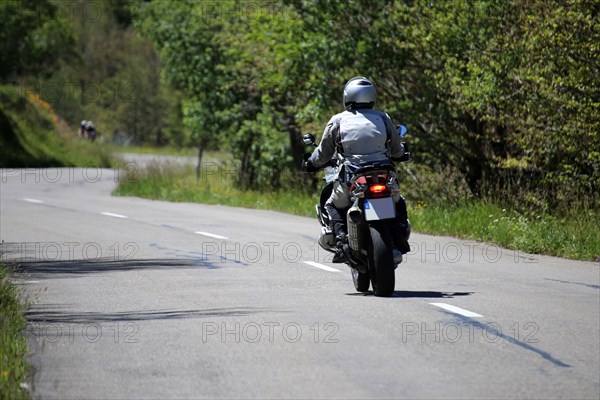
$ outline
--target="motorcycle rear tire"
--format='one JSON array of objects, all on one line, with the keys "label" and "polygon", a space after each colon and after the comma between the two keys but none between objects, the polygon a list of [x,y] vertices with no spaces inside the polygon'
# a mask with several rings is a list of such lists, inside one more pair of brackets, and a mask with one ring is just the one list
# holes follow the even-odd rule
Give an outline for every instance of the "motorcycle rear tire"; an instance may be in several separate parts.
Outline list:
[{"label": "motorcycle rear tire", "polygon": [[369,227],[371,242],[369,254],[369,268],[373,289],[375,296],[388,297],[393,295],[395,286],[395,267],[393,259],[391,235],[386,225],[382,224],[374,224]]},{"label": "motorcycle rear tire", "polygon": [[370,277],[369,273],[363,273],[353,268],[352,267],[351,272],[355,288],[359,292],[368,292],[370,284]]}]

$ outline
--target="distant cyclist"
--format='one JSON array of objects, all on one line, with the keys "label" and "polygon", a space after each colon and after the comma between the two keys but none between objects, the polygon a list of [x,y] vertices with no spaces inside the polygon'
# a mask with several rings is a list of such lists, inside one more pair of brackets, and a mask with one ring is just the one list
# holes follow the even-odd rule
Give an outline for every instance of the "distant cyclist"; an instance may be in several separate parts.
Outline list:
[{"label": "distant cyclist", "polygon": [[78,129],[78,134],[79,138],[83,139],[87,137],[86,127],[87,123],[87,121],[86,120],[82,120]]},{"label": "distant cyclist", "polygon": [[92,121],[87,121],[85,128],[86,133],[86,137],[91,141],[93,142],[96,138],[97,135],[95,125]]}]

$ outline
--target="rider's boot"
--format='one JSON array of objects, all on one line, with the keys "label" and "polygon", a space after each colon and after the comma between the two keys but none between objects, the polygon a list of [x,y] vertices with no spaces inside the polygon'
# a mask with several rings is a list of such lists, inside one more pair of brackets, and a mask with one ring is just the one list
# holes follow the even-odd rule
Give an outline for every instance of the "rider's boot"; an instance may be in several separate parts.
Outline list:
[{"label": "rider's boot", "polygon": [[396,204],[396,218],[394,222],[394,229],[392,229],[392,237],[394,246],[400,253],[405,254],[410,251],[410,246],[408,242],[411,231],[411,226],[408,217],[405,198],[401,196],[400,197]]},{"label": "rider's boot", "polygon": [[332,263],[343,263],[347,261],[346,251],[348,250],[348,242],[346,228],[343,222],[335,221],[333,223],[333,232],[335,236],[336,240],[336,251],[333,258]]},{"label": "rider's boot", "polygon": [[410,246],[408,240],[410,236],[410,223],[407,219],[406,223],[396,223],[394,229],[392,229],[392,236],[394,248],[393,251],[394,258],[394,262],[396,265],[402,262],[402,255],[408,253],[410,250]]}]

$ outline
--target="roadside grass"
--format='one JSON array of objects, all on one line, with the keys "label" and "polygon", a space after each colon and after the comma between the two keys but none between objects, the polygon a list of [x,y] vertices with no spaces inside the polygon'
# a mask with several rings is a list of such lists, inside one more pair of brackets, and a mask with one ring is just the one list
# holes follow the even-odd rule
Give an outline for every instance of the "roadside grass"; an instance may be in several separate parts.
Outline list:
[{"label": "roadside grass", "polygon": [[9,280],[9,274],[8,270],[5,266],[0,264],[0,397],[4,399],[27,399],[28,395],[26,391],[21,388],[20,384],[26,382],[28,371],[28,366],[26,359],[28,350],[26,338],[23,334],[26,326],[26,322],[23,313],[23,307],[19,301],[17,289]]},{"label": "roadside grass", "polygon": [[600,261],[600,223],[597,212],[590,210],[575,210],[568,217],[558,218],[552,215],[534,214],[527,215],[514,210],[510,210],[488,201],[482,200],[466,202],[457,206],[446,208],[434,207],[436,208],[413,207],[409,215],[413,225],[418,232],[444,235],[495,243],[506,248],[519,250],[530,253],[551,255],[580,260],[593,260]]},{"label": "roadside grass", "polygon": [[[120,155],[131,154],[138,154],[146,156],[158,156],[156,159],[174,157],[183,157],[190,158],[195,166],[197,162],[197,149],[191,148],[179,148],[170,146],[160,147],[161,148],[142,146],[122,146],[111,144],[108,147],[115,158],[121,158]],[[225,163],[233,161],[232,155],[228,152],[215,150],[211,151],[204,151],[202,159],[203,169],[212,171]],[[162,161],[157,162],[167,163]]]},{"label": "roadside grass", "polygon": [[[428,205],[421,201],[409,201],[409,216],[415,232],[445,235],[494,243],[512,249],[533,253],[551,255],[581,260],[600,260],[600,223],[597,209],[576,209],[571,211],[568,216],[560,218],[547,214],[529,214],[505,208],[488,200],[465,199],[448,203],[438,202],[434,205]],[[318,191],[311,193],[300,190],[264,191],[240,190],[229,180],[219,174],[202,177],[197,181],[193,168],[175,168],[155,164],[137,174],[135,178],[121,182],[115,191],[115,195],[136,196],[160,200],[214,204],[281,211],[303,216],[314,216],[314,205],[318,199]]]},{"label": "roadside grass", "polygon": [[280,211],[305,216],[310,216],[317,200],[317,194],[312,195],[288,191],[275,191],[271,192],[247,190],[240,190],[231,182],[220,174],[208,174],[197,179],[193,167],[175,167],[171,165],[155,163],[140,171],[131,179],[120,182],[114,194],[122,196],[136,196],[153,199],[180,202],[191,202]]},{"label": "roadside grass", "polygon": [[162,155],[185,156],[197,156],[197,150],[189,147],[179,148],[172,146],[157,147],[141,146],[113,146],[112,149],[114,152],[121,153],[130,153],[143,154]]}]

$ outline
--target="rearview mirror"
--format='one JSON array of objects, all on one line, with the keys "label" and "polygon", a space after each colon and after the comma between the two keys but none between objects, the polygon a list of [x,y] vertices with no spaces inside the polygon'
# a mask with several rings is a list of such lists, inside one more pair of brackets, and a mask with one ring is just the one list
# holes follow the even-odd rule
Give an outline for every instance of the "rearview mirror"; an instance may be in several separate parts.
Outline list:
[{"label": "rearview mirror", "polygon": [[313,146],[315,143],[315,136],[311,134],[305,134],[302,136],[302,140],[305,145],[309,146]]},{"label": "rearview mirror", "polygon": [[406,135],[407,131],[407,127],[403,125],[397,125],[396,128],[398,133],[400,137],[404,137]]}]

